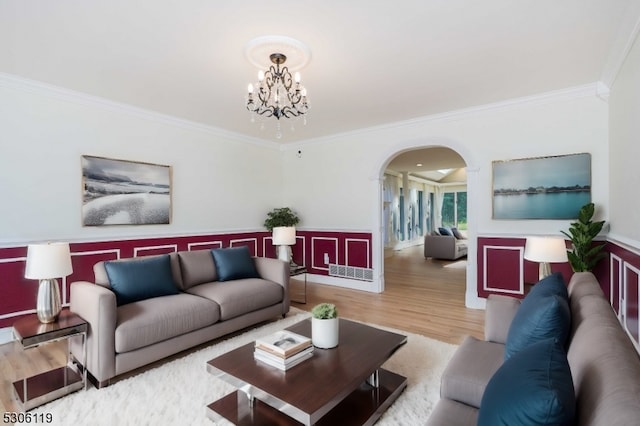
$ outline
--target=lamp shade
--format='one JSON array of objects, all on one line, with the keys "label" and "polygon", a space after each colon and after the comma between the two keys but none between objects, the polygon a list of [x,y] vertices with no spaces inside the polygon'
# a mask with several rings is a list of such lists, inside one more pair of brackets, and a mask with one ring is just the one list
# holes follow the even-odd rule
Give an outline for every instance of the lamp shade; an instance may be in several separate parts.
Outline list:
[{"label": "lamp shade", "polygon": [[25,278],[30,279],[48,279],[69,276],[72,272],[72,268],[69,243],[59,243],[32,244],[28,246],[26,265]]},{"label": "lamp shade", "polygon": [[562,263],[568,261],[566,244],[564,239],[560,237],[527,237],[525,247],[524,258],[531,261],[553,263]]},{"label": "lamp shade", "polygon": [[296,241],[296,228],[293,226],[289,227],[274,227],[272,232],[272,240],[274,245],[295,245]]}]

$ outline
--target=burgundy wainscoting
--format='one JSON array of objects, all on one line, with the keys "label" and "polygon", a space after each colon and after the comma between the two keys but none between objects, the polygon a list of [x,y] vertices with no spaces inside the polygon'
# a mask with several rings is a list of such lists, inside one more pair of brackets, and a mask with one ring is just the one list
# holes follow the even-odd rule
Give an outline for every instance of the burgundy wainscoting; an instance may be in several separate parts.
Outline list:
[{"label": "burgundy wainscoting", "polygon": [[[60,279],[62,301],[63,305],[69,305],[69,284],[76,281],[94,281],[93,266],[97,262],[124,258],[164,254],[178,251],[197,250],[208,250],[219,248],[247,246],[252,255],[275,258],[275,248],[272,243],[271,235],[268,231],[202,235],[180,236],[74,243],[70,244],[72,258],[73,272],[70,276]],[[306,266],[311,273],[328,275],[328,266],[322,260],[323,253],[329,253],[330,262],[350,266],[371,267],[371,234],[358,232],[307,231],[297,230],[296,244],[292,248],[294,262]],[[27,247],[0,248],[0,328],[7,327],[20,317],[35,312],[38,281],[24,279]]]},{"label": "burgundy wainscoting", "polygon": [[612,242],[608,242],[605,249],[608,253],[608,274],[601,274],[608,278],[607,284],[603,290],[608,293],[611,304],[625,330],[638,351],[640,350],[640,255],[636,252],[623,247]]},{"label": "burgundy wainscoting", "polygon": [[[329,270],[329,264],[334,264],[366,268],[372,268],[371,233],[355,232],[306,231],[298,231],[298,238],[302,238],[304,242],[301,255],[304,253],[305,265],[310,273],[323,275],[327,275]],[[294,261],[296,258],[296,251],[301,249],[298,243],[294,249]],[[328,262],[325,262],[325,253],[328,257]]]},{"label": "burgundy wainscoting", "polygon": [[[479,296],[485,298],[490,294],[503,294],[520,298],[524,297],[528,286],[538,281],[538,263],[529,261],[524,259],[524,250],[526,238],[478,237],[477,279]],[[563,264],[552,264],[552,271],[561,272],[566,282],[570,279],[572,272],[569,263]]]}]

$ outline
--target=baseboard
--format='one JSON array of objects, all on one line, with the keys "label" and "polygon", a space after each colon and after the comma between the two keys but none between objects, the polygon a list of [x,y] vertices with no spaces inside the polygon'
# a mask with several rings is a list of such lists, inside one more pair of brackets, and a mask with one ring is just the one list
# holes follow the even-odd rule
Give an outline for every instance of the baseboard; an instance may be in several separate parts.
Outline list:
[{"label": "baseboard", "polygon": [[14,338],[13,327],[6,327],[4,328],[0,328],[0,345],[8,343],[14,340]]}]

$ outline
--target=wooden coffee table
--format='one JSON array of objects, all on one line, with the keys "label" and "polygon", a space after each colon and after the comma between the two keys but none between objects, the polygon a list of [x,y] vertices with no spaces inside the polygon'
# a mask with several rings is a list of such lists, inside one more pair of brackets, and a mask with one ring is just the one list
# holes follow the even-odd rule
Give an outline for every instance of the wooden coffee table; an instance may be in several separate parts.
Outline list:
[{"label": "wooden coffee table", "polygon": [[[407,386],[406,378],[379,367],[399,348],[408,340],[405,336],[340,318],[340,334],[338,347],[331,349],[315,349],[313,357],[286,371],[271,367],[254,359],[254,341],[207,362],[207,371],[235,386],[238,390],[208,405],[207,416],[214,421],[224,418],[237,425],[286,425],[311,424],[372,425]],[[311,320],[306,320],[286,329],[302,335],[311,337]]]}]

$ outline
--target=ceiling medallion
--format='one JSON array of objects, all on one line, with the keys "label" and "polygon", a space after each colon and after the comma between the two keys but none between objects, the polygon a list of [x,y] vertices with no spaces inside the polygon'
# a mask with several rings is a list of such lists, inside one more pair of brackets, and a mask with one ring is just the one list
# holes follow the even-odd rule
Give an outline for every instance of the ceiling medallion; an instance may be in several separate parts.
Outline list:
[{"label": "ceiling medallion", "polygon": [[[277,121],[276,138],[280,139],[282,135],[280,124],[280,118],[294,118],[303,117],[303,124],[306,125],[306,119],[305,115],[309,109],[309,105],[306,88],[301,84],[301,77],[298,71],[292,76],[291,72],[304,67],[310,59],[310,52],[307,46],[297,40],[283,36],[266,36],[251,40],[247,45],[245,52],[248,60],[259,69],[257,83],[249,84],[246,102],[246,108],[251,114],[251,121],[254,122],[257,116],[262,122],[261,128],[265,128],[263,118],[275,117]],[[290,129],[294,130],[293,121]]]}]

